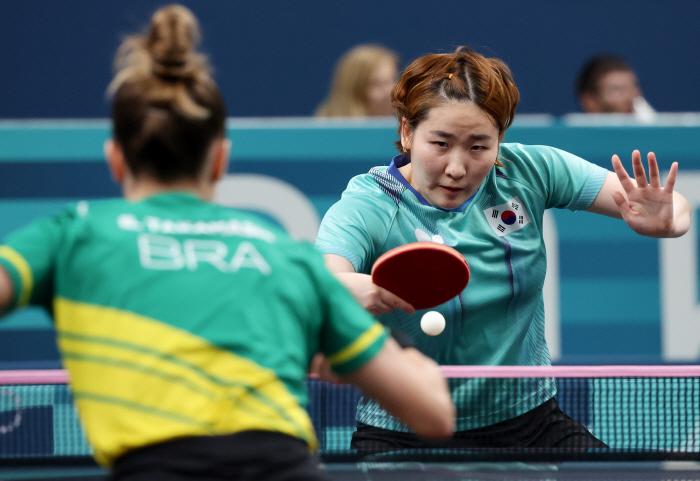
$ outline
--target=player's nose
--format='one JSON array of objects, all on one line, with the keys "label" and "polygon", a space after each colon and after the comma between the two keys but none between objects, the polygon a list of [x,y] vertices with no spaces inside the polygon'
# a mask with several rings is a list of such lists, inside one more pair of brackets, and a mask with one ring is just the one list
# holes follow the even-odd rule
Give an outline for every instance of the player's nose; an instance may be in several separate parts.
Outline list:
[{"label": "player's nose", "polygon": [[447,163],[445,167],[445,173],[450,177],[456,179],[460,179],[466,175],[466,159],[462,156],[456,154],[451,156]]}]

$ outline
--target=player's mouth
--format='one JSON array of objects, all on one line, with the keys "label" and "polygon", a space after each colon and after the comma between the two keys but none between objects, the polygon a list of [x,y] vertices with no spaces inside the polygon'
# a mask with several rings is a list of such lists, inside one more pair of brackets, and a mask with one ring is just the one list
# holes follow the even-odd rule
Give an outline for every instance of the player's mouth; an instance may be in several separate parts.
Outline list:
[{"label": "player's mouth", "polygon": [[440,185],[440,187],[443,191],[444,192],[453,195],[459,193],[464,190],[463,188]]}]

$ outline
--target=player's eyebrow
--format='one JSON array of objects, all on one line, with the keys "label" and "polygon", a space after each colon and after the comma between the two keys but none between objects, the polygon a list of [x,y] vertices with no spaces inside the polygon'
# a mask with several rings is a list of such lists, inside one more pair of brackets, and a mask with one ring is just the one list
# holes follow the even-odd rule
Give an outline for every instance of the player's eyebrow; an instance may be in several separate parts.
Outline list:
[{"label": "player's eyebrow", "polygon": [[492,136],[485,134],[472,134],[471,136],[470,134],[470,139],[480,141],[484,141],[491,140],[492,138]]},{"label": "player's eyebrow", "polygon": [[[433,130],[429,133],[442,138],[449,139],[454,139],[455,135],[448,132],[443,131],[439,130]],[[471,134],[469,137],[470,140],[481,141],[487,141],[492,139],[492,136],[485,134]]]},{"label": "player's eyebrow", "polygon": [[431,133],[430,134],[444,138],[451,139],[455,137],[453,134],[446,132],[438,130],[433,130],[429,132]]}]

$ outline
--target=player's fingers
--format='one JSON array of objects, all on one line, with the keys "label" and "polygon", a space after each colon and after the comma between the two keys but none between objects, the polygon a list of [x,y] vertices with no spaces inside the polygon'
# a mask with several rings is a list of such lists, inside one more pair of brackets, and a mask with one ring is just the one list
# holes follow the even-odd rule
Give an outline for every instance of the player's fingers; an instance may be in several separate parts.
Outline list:
[{"label": "player's fingers", "polygon": [[623,188],[628,192],[634,188],[634,184],[628,174],[621,161],[618,155],[613,155],[612,162],[613,168]]},{"label": "player's fingers", "polygon": [[378,315],[386,314],[391,312],[395,309],[391,306],[382,302],[375,302],[364,306],[369,312],[375,316],[380,316]]},{"label": "player's fingers", "polygon": [[635,150],[632,155],[632,159],[633,171],[635,179],[639,188],[646,188],[648,184],[644,167],[641,158],[641,154],[639,150]]},{"label": "player's fingers", "polygon": [[660,176],[657,159],[653,152],[649,152],[647,155],[649,172],[649,185],[653,188],[661,188]]},{"label": "player's fingers", "polygon": [[677,176],[678,168],[678,162],[673,162],[668,175],[664,189],[665,192],[669,193],[673,193]]},{"label": "player's fingers", "polygon": [[398,309],[411,314],[415,314],[415,309],[412,305],[386,289],[382,289],[381,296],[383,303],[391,308],[391,310]]}]

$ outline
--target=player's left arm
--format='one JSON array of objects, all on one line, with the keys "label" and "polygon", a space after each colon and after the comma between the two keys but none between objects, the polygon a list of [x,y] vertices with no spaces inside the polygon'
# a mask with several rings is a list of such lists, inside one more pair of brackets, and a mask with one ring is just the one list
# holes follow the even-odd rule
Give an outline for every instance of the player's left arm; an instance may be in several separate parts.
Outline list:
[{"label": "player's left arm", "polygon": [[595,200],[586,210],[592,212],[623,219],[634,231],[642,235],[658,238],[678,237],[686,233],[690,226],[691,210],[688,202],[680,193],[673,191],[679,166],[675,161],[671,167],[665,185],[661,185],[659,169],[655,154],[651,152],[647,154],[649,174],[648,180],[639,150],[635,150],[632,155],[634,179],[630,177],[617,154],[612,157],[612,164],[615,172],[609,172]]},{"label": "player's left arm", "polygon": [[0,316],[10,310],[14,296],[14,288],[10,276],[4,268],[0,265]]}]

